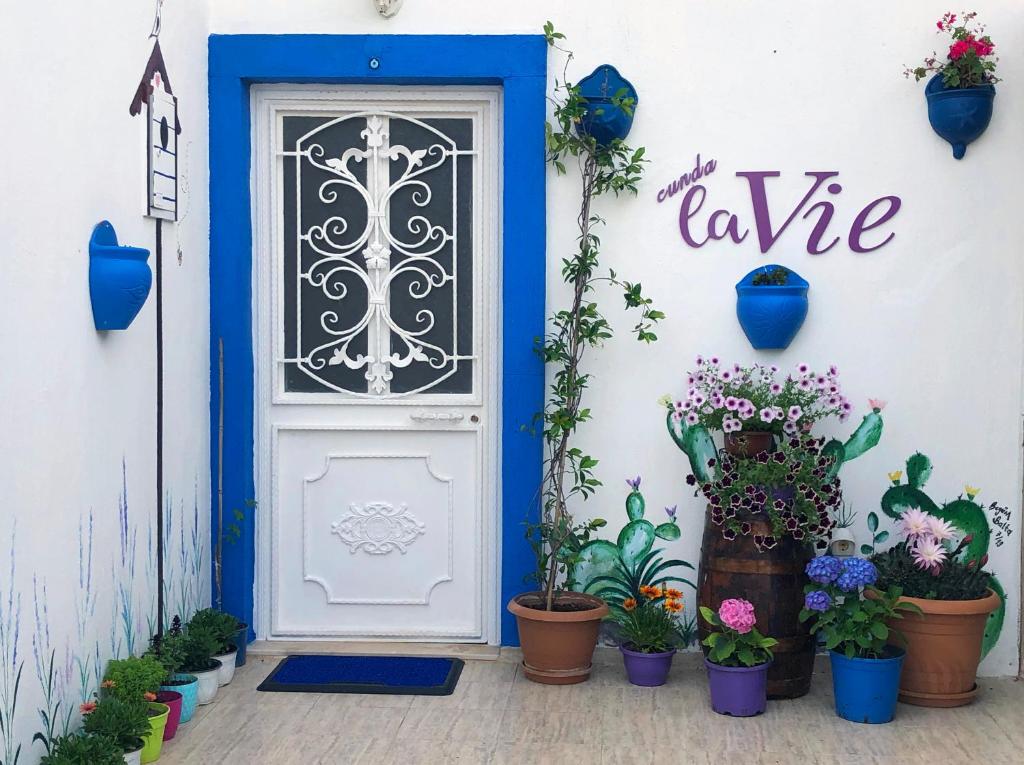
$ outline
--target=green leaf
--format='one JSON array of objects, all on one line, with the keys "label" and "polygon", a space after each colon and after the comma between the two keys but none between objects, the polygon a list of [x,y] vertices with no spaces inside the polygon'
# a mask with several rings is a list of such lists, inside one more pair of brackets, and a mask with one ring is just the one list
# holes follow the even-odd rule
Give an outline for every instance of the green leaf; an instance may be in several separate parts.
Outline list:
[{"label": "green leaf", "polygon": [[860,545],[860,551],[861,555],[867,556],[873,554],[874,549],[871,545],[865,544]]},{"label": "green leaf", "polygon": [[889,634],[889,629],[884,623],[874,622],[871,626],[871,631],[875,636],[881,640],[887,639]]},{"label": "green leaf", "polygon": [[888,531],[884,530],[878,533],[874,538],[875,544],[879,544],[883,543],[888,540],[890,535]]},{"label": "green leaf", "polygon": [[878,523],[879,521],[877,513],[872,511],[868,513],[867,520],[867,524],[869,529],[873,534],[878,528]]}]

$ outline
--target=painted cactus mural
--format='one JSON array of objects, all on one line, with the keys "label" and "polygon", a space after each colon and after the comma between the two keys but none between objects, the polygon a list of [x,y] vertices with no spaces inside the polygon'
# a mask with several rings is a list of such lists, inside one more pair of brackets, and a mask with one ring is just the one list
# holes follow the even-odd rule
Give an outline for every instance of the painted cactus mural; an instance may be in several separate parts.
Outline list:
[{"label": "painted cactus mural", "polygon": [[[980,490],[967,486],[965,494],[952,501],[940,505],[931,499],[922,489],[932,474],[932,463],[925,454],[916,453],[906,460],[906,483],[901,482],[904,476],[903,470],[888,474],[892,484],[881,499],[881,508],[888,517],[898,521],[907,510],[915,508],[946,521],[956,529],[962,539],[970,538],[959,556],[963,562],[972,562],[979,567],[987,564],[990,544],[993,534],[984,506],[974,500]],[[997,642],[1005,619],[1006,605],[1005,589],[993,573],[989,584],[1002,600],[1001,606],[988,617],[982,648],[983,656],[988,654]]]},{"label": "painted cactus mural", "polygon": [[661,558],[662,549],[654,549],[655,538],[670,541],[678,540],[681,534],[676,518],[676,507],[666,508],[667,521],[657,525],[646,519],[645,499],[639,489],[641,477],[626,480],[631,489],[625,501],[625,506],[628,522],[620,531],[615,542],[604,540],[594,540],[582,545],[570,574],[571,589],[598,594],[606,600],[613,609],[621,607],[624,600],[631,598],[638,600],[645,594],[641,588],[667,588],[673,583],[693,585],[689,580],[675,575],[671,571],[681,567],[693,569],[691,564],[682,560]]}]

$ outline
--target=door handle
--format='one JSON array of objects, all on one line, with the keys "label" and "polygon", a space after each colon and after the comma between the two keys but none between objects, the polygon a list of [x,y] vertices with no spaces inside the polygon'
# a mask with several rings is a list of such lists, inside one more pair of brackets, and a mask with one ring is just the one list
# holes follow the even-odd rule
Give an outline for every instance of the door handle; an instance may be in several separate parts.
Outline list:
[{"label": "door handle", "polygon": [[440,412],[423,411],[419,412],[412,412],[409,417],[415,421],[430,421],[453,422],[459,422],[464,419],[465,415],[460,412]]}]

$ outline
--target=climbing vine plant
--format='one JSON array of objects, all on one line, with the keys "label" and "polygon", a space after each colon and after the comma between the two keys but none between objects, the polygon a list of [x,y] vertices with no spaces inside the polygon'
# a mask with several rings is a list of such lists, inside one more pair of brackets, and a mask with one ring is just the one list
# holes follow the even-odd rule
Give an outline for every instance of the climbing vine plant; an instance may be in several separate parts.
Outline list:
[{"label": "climbing vine plant", "polygon": [[[605,524],[601,519],[576,524],[567,506],[575,498],[587,500],[601,483],[594,472],[599,460],[572,443],[579,425],[591,419],[591,409],[582,404],[592,376],[582,366],[587,352],[613,337],[613,329],[597,304],[594,292],[598,284],[621,289],[627,309],[639,310],[639,318],[632,330],[638,341],[649,343],[657,339],[653,326],[665,315],[652,307],[652,301],[643,294],[641,284],[622,280],[613,270],[603,271],[600,266],[600,238],[595,231],[606,222],[593,209],[594,200],[604,195],[636,194],[645,161],[643,146],[634,150],[617,138],[603,146],[579,128],[588,106],[577,85],[568,81],[567,73],[574,54],[559,45],[564,38],[549,21],[543,28],[548,45],[564,54],[566,60],[561,79],[556,78],[552,97],[553,121],[546,124],[547,158],[560,176],[568,174],[570,165],[577,165],[581,184],[577,247],[562,260],[561,274],[571,296],[568,306],[552,313],[547,334],[537,342],[537,351],[554,373],[544,410],[536,416],[535,425],[542,428],[545,454],[540,523],[528,525],[528,535],[538,559],[537,578],[545,593],[545,609],[553,609],[559,575],[570,571],[576,554],[594,531]],[[623,91],[612,96],[612,106],[631,113],[635,101]]]}]

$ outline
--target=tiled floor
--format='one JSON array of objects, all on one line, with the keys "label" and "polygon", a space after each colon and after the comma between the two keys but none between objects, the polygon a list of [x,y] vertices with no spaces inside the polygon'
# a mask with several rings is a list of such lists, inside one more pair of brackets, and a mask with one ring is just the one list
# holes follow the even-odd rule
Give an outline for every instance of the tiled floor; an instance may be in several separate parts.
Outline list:
[{"label": "tiled floor", "polygon": [[856,725],[835,717],[826,660],[820,663],[811,694],[799,700],[771,702],[765,716],[733,720],[710,711],[703,671],[696,654],[678,656],[668,685],[655,689],[634,688],[626,681],[617,650],[599,648],[591,681],[577,686],[547,687],[528,682],[519,671],[514,651],[494,661],[468,661],[455,693],[449,697],[412,697],[377,695],[258,693],[254,689],[278,661],[252,658],[211,705],[203,707],[166,747],[160,765],[201,764],[347,765],[351,764],[400,765],[457,763],[499,765],[557,764],[590,765],[749,763],[837,764],[1024,765],[1024,684],[1008,679],[982,681],[982,694],[972,706],[951,710],[929,710],[900,704],[895,723],[882,726]]}]

